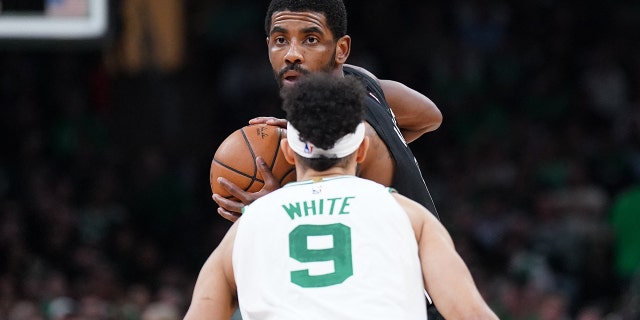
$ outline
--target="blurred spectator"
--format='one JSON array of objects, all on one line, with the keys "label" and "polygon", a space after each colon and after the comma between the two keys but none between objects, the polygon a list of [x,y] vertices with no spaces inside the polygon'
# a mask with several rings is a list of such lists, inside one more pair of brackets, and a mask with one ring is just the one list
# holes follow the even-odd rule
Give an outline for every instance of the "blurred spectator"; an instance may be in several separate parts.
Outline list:
[{"label": "blurred spectator", "polygon": [[175,307],[170,304],[159,302],[150,304],[144,311],[142,315],[142,320],[178,320],[182,318],[182,314]]},{"label": "blurred spectator", "polygon": [[14,304],[9,312],[7,316],[7,320],[42,320],[46,319],[41,313],[39,308],[35,302],[29,301],[21,301]]},{"label": "blurred spectator", "polygon": [[565,297],[561,294],[551,293],[544,296],[539,306],[534,319],[543,320],[568,320],[570,319],[568,307],[569,303]]}]

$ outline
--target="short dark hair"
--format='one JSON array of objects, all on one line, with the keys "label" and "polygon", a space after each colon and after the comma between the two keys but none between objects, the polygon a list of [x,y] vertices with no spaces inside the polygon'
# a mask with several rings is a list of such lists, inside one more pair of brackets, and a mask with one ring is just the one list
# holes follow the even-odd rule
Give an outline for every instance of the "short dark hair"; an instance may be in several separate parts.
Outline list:
[{"label": "short dark hair", "polygon": [[[321,149],[330,149],[335,145],[336,141],[348,134],[355,132],[357,126],[364,120],[366,91],[362,82],[351,76],[337,76],[322,72],[317,72],[303,77],[292,87],[282,91],[283,104],[282,108],[286,113],[287,119],[299,132],[301,141],[310,142]],[[306,159],[306,164],[315,170],[323,171],[336,164],[339,159],[331,159],[321,158]]]},{"label": "short dark hair", "polygon": [[268,8],[265,19],[265,31],[267,36],[269,36],[273,13],[280,11],[302,12],[306,11],[323,13],[325,15],[328,26],[336,40],[347,34],[347,14],[345,6],[342,0],[272,0]]}]

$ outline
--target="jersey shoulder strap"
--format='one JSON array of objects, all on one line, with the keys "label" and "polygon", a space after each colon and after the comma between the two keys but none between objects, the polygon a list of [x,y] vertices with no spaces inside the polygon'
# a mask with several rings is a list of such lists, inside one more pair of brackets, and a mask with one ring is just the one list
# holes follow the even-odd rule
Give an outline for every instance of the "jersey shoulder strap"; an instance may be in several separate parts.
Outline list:
[{"label": "jersey shoulder strap", "polygon": [[345,65],[343,69],[344,74],[354,76],[360,80],[364,84],[366,88],[368,93],[377,100],[380,104],[387,105],[384,93],[377,79],[373,78],[369,75],[351,66]]}]

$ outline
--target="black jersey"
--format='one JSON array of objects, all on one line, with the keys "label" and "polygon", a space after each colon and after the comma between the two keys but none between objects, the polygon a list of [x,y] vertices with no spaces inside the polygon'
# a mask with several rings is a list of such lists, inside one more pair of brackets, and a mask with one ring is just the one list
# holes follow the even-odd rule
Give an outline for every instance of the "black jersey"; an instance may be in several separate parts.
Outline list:
[{"label": "black jersey", "polygon": [[368,94],[366,101],[366,114],[365,119],[371,125],[388,148],[395,162],[395,169],[391,187],[395,188],[399,193],[421,204],[431,211],[435,216],[439,218],[436,208],[425,182],[418,164],[412,152],[403,137],[397,125],[395,117],[384,96],[382,89],[377,81],[366,74],[348,66],[343,66],[344,74],[355,76],[365,84]]}]

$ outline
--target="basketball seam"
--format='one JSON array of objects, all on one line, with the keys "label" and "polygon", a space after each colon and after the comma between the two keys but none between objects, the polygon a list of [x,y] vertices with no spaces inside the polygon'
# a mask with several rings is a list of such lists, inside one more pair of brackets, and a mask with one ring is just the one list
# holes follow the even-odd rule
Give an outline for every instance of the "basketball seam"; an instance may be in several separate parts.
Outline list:
[{"label": "basketball seam", "polygon": [[246,134],[244,129],[248,127],[245,127],[240,130],[243,138],[251,154],[253,159],[254,169],[253,176],[249,177],[251,178],[251,183],[243,190],[245,191],[249,190],[253,184],[257,181],[261,181],[264,185],[264,182],[257,179],[257,167],[255,164],[256,156],[254,152],[253,148]]},{"label": "basketball seam", "polygon": [[238,174],[248,178],[255,179],[255,178],[250,176],[247,174],[232,167],[224,163],[219,160],[214,158],[213,161],[222,166]]},{"label": "basketball seam", "polygon": [[278,142],[276,145],[276,149],[273,155],[273,157],[271,163],[270,169],[272,172],[275,165],[278,154],[280,150],[280,145],[279,141],[281,141],[282,137],[282,130],[279,128],[277,129],[278,133]]},{"label": "basketball seam", "polygon": [[285,179],[290,173],[295,171],[295,167],[293,167],[285,173],[279,181],[279,184],[282,185],[282,183]]}]

